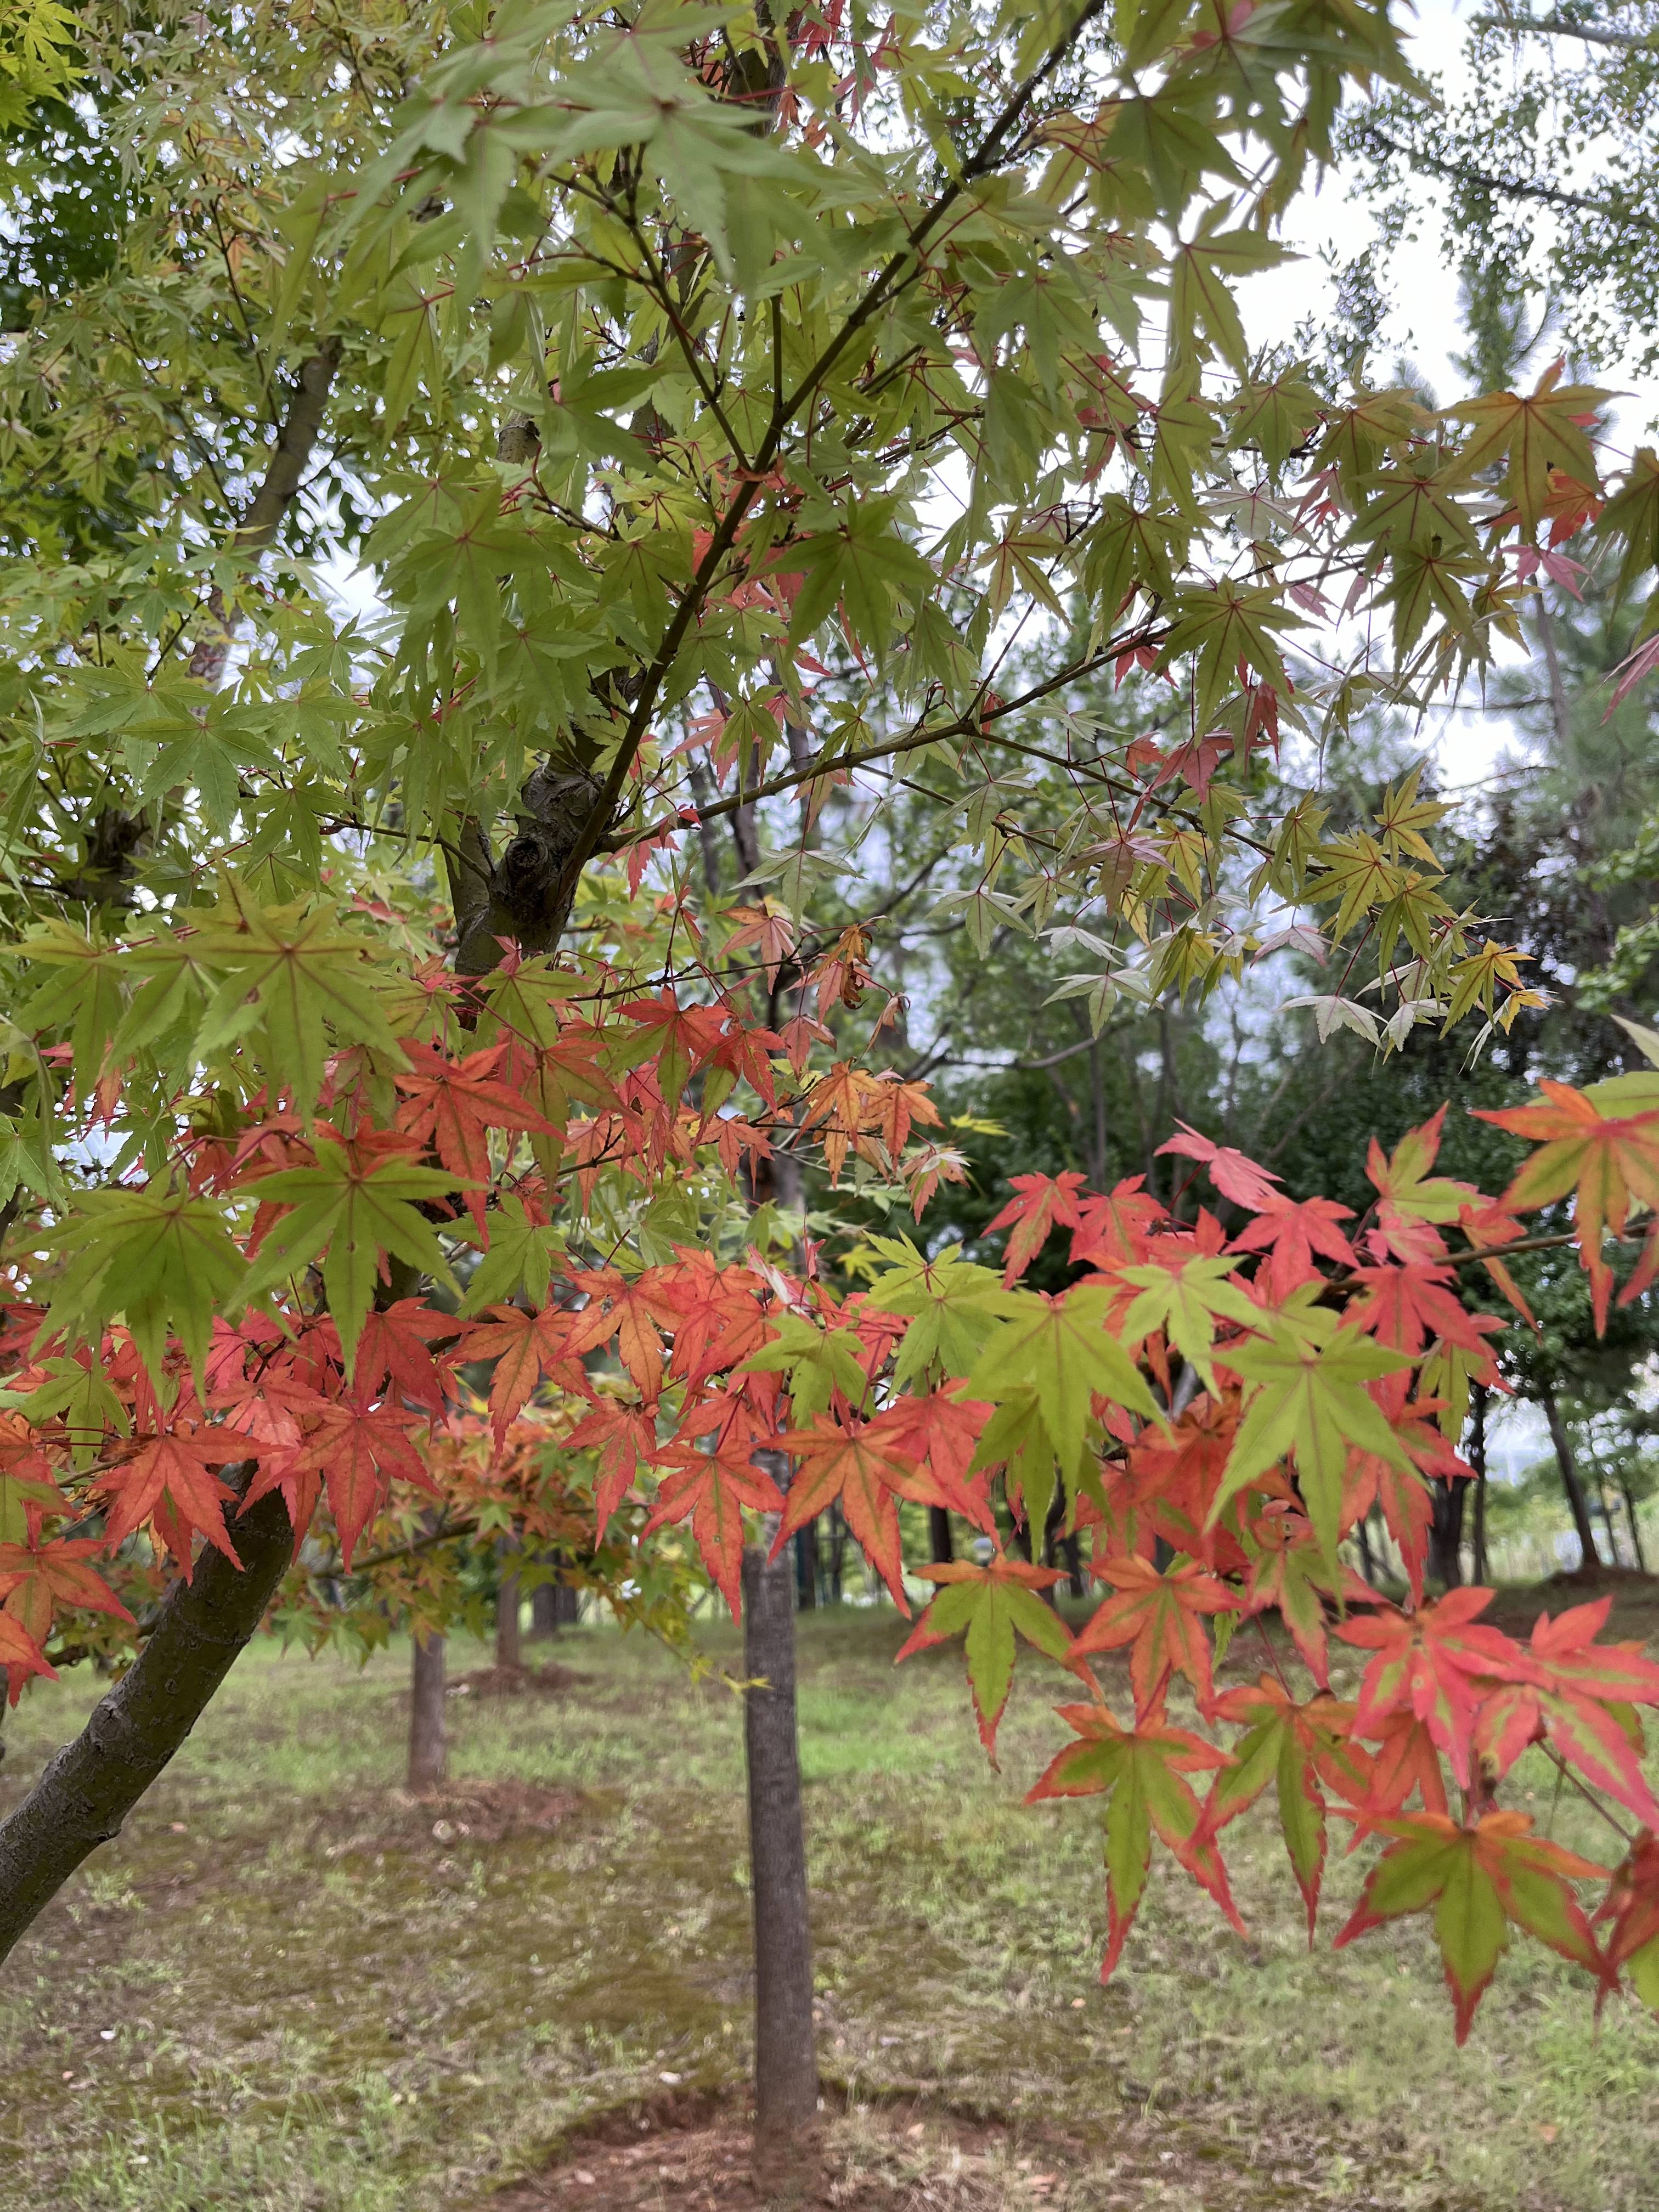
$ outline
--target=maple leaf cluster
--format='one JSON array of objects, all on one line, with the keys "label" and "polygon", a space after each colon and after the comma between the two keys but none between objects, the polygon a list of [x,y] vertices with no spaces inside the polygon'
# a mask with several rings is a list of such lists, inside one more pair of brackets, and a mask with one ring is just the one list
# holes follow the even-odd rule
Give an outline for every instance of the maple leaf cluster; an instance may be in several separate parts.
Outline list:
[{"label": "maple leaf cluster", "polygon": [[[1137,1177],[1097,1193],[1076,1173],[1015,1177],[1001,1272],[896,1237],[867,1236],[852,1289],[833,1280],[797,1218],[769,1235],[757,1212],[762,1177],[781,1146],[836,1184],[850,1165],[920,1201],[948,1161],[914,1133],[939,1127],[925,1090],[812,1054],[821,1037],[757,1025],[708,970],[695,999],[511,957],[480,987],[433,970],[390,1024],[376,1005],[318,1063],[317,1091],[198,1098],[163,1172],[114,1182],[38,1234],[40,1293],[7,1309],[0,1442],[0,1652],[11,1695],[88,1635],[138,1634],[168,1576],[191,1577],[203,1545],[235,1560],[239,1516],[280,1492],[297,1558],[277,1618],[288,1632],[320,1636],[344,1588],[362,1615],[437,1626],[465,1613],[466,1547],[503,1547],[533,1576],[550,1556],[627,1610],[657,1553],[694,1560],[737,1613],[743,1549],[763,1519],[775,1548],[834,1508],[902,1612],[911,1611],[903,1509],[940,1508],[976,1532],[980,1556],[921,1571],[933,1589],[902,1655],[961,1635],[981,1733],[992,1758],[1021,1644],[1070,1672],[1085,1695],[1060,1709],[1073,1734],[1030,1795],[1105,1796],[1109,1972],[1132,1929],[1156,1838],[1235,1923],[1224,1833],[1270,1784],[1312,1933],[1333,1818],[1382,1850],[1340,1942],[1396,1914],[1432,1906],[1462,2034],[1515,1926],[1613,1984],[1653,1990],[1658,1803],[1642,1769],[1638,1708],[1659,1703],[1659,1666],[1600,1637],[1606,1602],[1540,1623],[1524,1644],[1482,1619],[1489,1592],[1425,1598],[1431,1481],[1469,1479],[1455,1447],[1474,1385],[1502,1389],[1491,1340],[1504,1324],[1467,1299],[1477,1269],[1526,1316],[1503,1255],[1523,1236],[1520,1216],[1577,1189],[1574,1230],[1589,1269],[1659,1189],[1659,1074],[1504,1113],[1504,1126],[1543,1142],[1499,1200],[1435,1172],[1441,1115],[1368,1160],[1375,1200],[1362,1219],[1324,1198],[1292,1200],[1259,1164],[1184,1127],[1163,1148],[1190,1172],[1167,1206]],[[1499,1793],[1533,1747],[1640,1828],[1616,1869],[1601,1869],[1540,1838]],[[694,1188],[739,1206],[725,1238],[627,1228],[629,1210]],[[1353,1571],[1346,1540],[1379,1509],[1407,1566],[1407,1603],[1392,1605]],[[1057,1574],[1032,1560],[1054,1531],[1073,1537],[1101,1601],[1076,1632],[1048,1600]],[[1255,1684],[1218,1682],[1218,1657],[1275,1613],[1290,1635]],[[813,984],[827,1001],[864,988],[863,941],[831,947]],[[1065,1238],[1070,1287],[1044,1295],[1025,1279],[1049,1238]],[[1364,1657],[1354,1696],[1333,1688],[1332,1639]],[[93,1124],[115,1111],[119,1085],[101,1079],[87,1099]],[[765,915],[744,924],[769,959],[785,953]],[[1097,1669],[1122,1663],[1128,1708],[1115,1707]]]}]

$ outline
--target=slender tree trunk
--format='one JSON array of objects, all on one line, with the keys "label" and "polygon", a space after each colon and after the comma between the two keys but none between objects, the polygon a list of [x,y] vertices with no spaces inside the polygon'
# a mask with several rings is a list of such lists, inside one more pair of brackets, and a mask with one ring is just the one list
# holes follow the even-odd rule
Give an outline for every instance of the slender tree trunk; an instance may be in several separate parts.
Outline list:
[{"label": "slender tree trunk", "polygon": [[1474,1505],[1474,1580],[1478,1586],[1487,1583],[1489,1572],[1486,1532],[1487,1477],[1486,1428],[1488,1392],[1485,1385],[1474,1384],[1473,1391],[1474,1423],[1468,1460],[1475,1473],[1476,1485]]},{"label": "slender tree trunk", "polygon": [[1365,1582],[1374,1589],[1376,1585],[1376,1571],[1373,1559],[1369,1530],[1369,1514],[1360,1516],[1355,1525],[1355,1532],[1360,1554],[1362,1576]]},{"label": "slender tree trunk", "polygon": [[[26,1798],[0,1824],[0,1960],[3,1958],[65,1881],[96,1847],[117,1835],[126,1815],[168,1764],[255,1632],[293,1554],[293,1534],[280,1492],[271,1491],[230,1525],[241,1566],[205,1547],[190,1582],[175,1583],[135,1665],[100,1701],[78,1736],[57,1752]],[[234,1486],[244,1487],[252,1471],[251,1464],[225,1470]]]},{"label": "slender tree trunk", "polygon": [[931,1559],[935,1564],[951,1564],[954,1559],[954,1545],[949,1510],[945,1508],[933,1505],[927,1509]]},{"label": "slender tree trunk", "polygon": [[745,1734],[756,1972],[756,2168],[769,2186],[785,2185],[791,2175],[811,2167],[816,2145],[817,2082],[814,2041],[810,1926],[796,1713],[794,1579],[787,1553],[769,1563],[762,1547],[744,1549],[742,1566],[745,1675],[763,1686],[745,1693]]},{"label": "slender tree trunk", "polygon": [[447,1769],[445,1698],[446,1652],[443,1637],[415,1638],[412,1649],[411,1698],[407,1783],[410,1792],[419,1795],[439,1788],[446,1779]]},{"label": "slender tree trunk", "polygon": [[561,1628],[575,1626],[579,1618],[579,1593],[574,1586],[562,1581],[538,1584],[531,1595],[532,1635],[538,1638],[554,1636]]},{"label": "slender tree trunk", "polygon": [[1462,1585],[1462,1540],[1467,1497],[1467,1478],[1435,1478],[1431,1495],[1431,1519],[1429,1534],[1429,1570],[1431,1577],[1445,1590]]},{"label": "slender tree trunk", "polygon": [[1544,1412],[1574,1525],[1581,1547],[1581,1567],[1600,1567],[1604,1565],[1597,1547],[1587,1497],[1577,1469],[1571,1446],[1553,1389],[1547,1387],[1540,1394],[1539,1402]]},{"label": "slender tree trunk", "polygon": [[817,1597],[818,1524],[816,1517],[797,1532],[793,1542],[795,1567],[798,1611],[816,1610]]},{"label": "slender tree trunk", "polygon": [[1598,1466],[1595,1480],[1595,1493],[1601,1507],[1604,1527],[1607,1532],[1610,1562],[1616,1567],[1621,1564],[1616,1523],[1612,1511],[1611,1502],[1604,1474]]},{"label": "slender tree trunk", "polygon": [[501,1575],[496,1607],[495,1664],[500,1669],[518,1669],[522,1664],[520,1626],[520,1580],[517,1572]]},{"label": "slender tree trunk", "polygon": [[831,1531],[830,1571],[830,1594],[834,1603],[839,1607],[843,1600],[843,1579],[847,1533],[844,1516],[839,1499],[830,1505]]},{"label": "slender tree trunk", "polygon": [[1638,1571],[1645,1573],[1647,1570],[1636,1501],[1629,1486],[1621,1482],[1620,1488],[1625,1504],[1631,1535],[1634,1561]]},{"label": "slender tree trunk", "polygon": [[1075,1532],[1061,1539],[1060,1548],[1066,1567],[1069,1593],[1074,1600],[1082,1600],[1086,1596],[1087,1583],[1082,1560],[1079,1536]]}]

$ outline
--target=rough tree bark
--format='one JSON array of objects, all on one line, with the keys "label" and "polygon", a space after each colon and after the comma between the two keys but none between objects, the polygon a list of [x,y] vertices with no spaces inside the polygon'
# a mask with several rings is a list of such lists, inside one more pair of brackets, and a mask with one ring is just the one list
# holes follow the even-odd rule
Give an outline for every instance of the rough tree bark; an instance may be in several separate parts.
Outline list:
[{"label": "rough tree bark", "polygon": [[446,1641],[441,1635],[414,1638],[412,1651],[410,1721],[406,1786],[412,1794],[423,1794],[441,1787],[447,1777],[447,1753],[445,1704],[446,1690]]},{"label": "rough tree bark", "polygon": [[811,1942],[796,1713],[794,1578],[787,1549],[774,1562],[760,1547],[749,1547],[742,1557],[745,1675],[760,1685],[745,1692],[745,1733],[756,1973],[756,2166],[766,2185],[778,2188],[811,2163],[816,2142],[818,2084],[814,2043]]},{"label": "rough tree bark", "polygon": [[[272,1492],[232,1524],[240,1568],[214,1549],[204,1549],[190,1583],[175,1584],[134,1667],[100,1702],[79,1735],[57,1753],[22,1803],[0,1826],[0,1960],[3,1958],[64,1882],[96,1847],[117,1835],[126,1816],[173,1758],[257,1628],[293,1553],[293,1534],[280,1493]],[[226,1470],[234,1486],[246,1486],[252,1469]]]},{"label": "rough tree bark", "polygon": [[1581,1547],[1581,1567],[1601,1567],[1604,1564],[1596,1543],[1587,1495],[1580,1479],[1553,1389],[1547,1387],[1540,1392],[1539,1402],[1546,1417],[1574,1526]]}]

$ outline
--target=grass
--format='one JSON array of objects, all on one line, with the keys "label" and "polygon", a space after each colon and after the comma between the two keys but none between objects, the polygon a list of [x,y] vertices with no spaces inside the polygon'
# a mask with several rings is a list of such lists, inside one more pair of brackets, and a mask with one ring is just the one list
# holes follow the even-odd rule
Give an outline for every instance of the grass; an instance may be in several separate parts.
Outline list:
[{"label": "grass", "polygon": [[[453,1802],[419,1807],[401,1797],[405,1653],[366,1668],[251,1651],[163,1783],[69,1887],[0,1975],[0,2162],[6,2202],[100,2212],[460,2212],[542,2165],[573,2126],[647,2094],[741,2084],[750,2061],[746,1873],[738,1709],[718,1683],[694,1687],[657,1647],[594,1627],[562,1637],[558,1656],[579,1677],[555,1696],[453,1701]],[[1094,1973],[1104,1921],[1097,1816],[1086,1804],[1026,1809],[1020,1796],[1060,1736],[1046,1708],[1066,1686],[1056,1669],[1024,1670],[1003,1730],[1001,1775],[980,1753],[953,1651],[890,1667],[902,1629],[887,1609],[803,1621],[801,1709],[824,2069],[857,2102],[903,2095],[1072,2138],[1064,2206],[1166,2204],[1231,2212],[1282,2203],[1601,2212],[1650,2205],[1659,2160],[1659,2024],[1621,1999],[1595,2026],[1588,1987],[1536,1946],[1516,1944],[1461,2053],[1425,1923],[1404,1923],[1334,1954],[1328,1942],[1358,1886],[1355,1863],[1334,1861],[1319,1950],[1310,1956],[1294,1889],[1266,1808],[1233,1831],[1235,1890],[1252,1936],[1241,1941],[1185,1880],[1159,1863],[1120,1975],[1103,1990]],[[6,1802],[83,1716],[99,1686],[77,1675],[29,1698],[7,1726]],[[1604,1856],[1589,1809],[1568,1797],[1553,1812],[1560,1840]]]}]

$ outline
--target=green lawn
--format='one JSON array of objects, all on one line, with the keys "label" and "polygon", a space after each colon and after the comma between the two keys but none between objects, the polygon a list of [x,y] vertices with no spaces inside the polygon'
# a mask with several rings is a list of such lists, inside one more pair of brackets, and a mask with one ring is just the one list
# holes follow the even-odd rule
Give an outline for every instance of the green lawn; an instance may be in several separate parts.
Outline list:
[{"label": "green lawn", "polygon": [[[405,1652],[356,1668],[261,1650],[246,1658],[168,1778],[62,1897],[0,1979],[3,2202],[78,2212],[434,2212],[483,2205],[500,2183],[537,2170],[573,2124],[664,2087],[740,2084],[748,2062],[747,1908],[738,1706],[718,1682],[695,1686],[656,1645],[590,1628],[562,1638],[557,1656],[578,1677],[556,1695],[451,1701],[453,1802],[418,1807],[401,1798]],[[1295,1892],[1265,1808],[1233,1831],[1236,1893],[1253,1936],[1242,1942],[1188,1882],[1161,1866],[1113,1985],[1095,1978],[1104,1916],[1096,1815],[1087,1804],[1025,1809],[1020,1796],[1061,1732],[1044,1710],[1066,1678],[1035,1661],[1015,1689],[998,1776],[979,1751],[954,1650],[890,1667],[902,1630],[888,1607],[804,1621],[801,1705],[826,2075],[861,2103],[897,2094],[1072,2138],[1059,2204],[1240,2208],[1297,2203],[1413,2208],[1649,2208],[1659,2171],[1659,2025],[1620,2000],[1595,2028],[1589,1990],[1536,1947],[1516,1948],[1460,2054],[1425,1925],[1379,1932],[1343,1954],[1307,1951]],[[28,1698],[7,1723],[6,1803],[87,1709],[97,1686],[77,1676]],[[1569,1798],[1554,1814],[1560,1839],[1604,1856],[1589,1811]],[[1327,1944],[1357,1887],[1352,1863],[1335,1862],[1322,1926]]]}]

